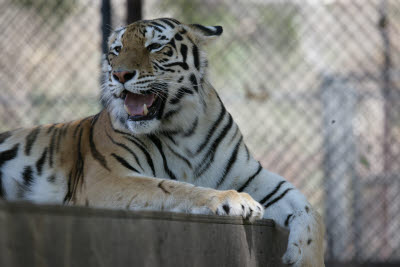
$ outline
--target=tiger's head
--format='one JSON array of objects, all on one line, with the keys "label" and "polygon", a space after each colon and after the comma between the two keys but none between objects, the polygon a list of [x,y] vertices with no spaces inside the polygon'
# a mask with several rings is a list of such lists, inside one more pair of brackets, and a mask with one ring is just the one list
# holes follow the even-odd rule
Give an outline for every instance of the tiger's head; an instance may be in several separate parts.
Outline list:
[{"label": "tiger's head", "polygon": [[137,134],[145,134],[163,131],[179,130],[189,124],[192,118],[205,107],[203,83],[206,75],[207,61],[203,48],[207,42],[222,34],[222,27],[218,26],[208,27],[196,24],[183,24],[174,19],[164,18],[160,19],[139,21],[124,27],[116,29],[109,38],[109,50],[104,60],[102,82],[102,103],[109,111],[114,127]]}]

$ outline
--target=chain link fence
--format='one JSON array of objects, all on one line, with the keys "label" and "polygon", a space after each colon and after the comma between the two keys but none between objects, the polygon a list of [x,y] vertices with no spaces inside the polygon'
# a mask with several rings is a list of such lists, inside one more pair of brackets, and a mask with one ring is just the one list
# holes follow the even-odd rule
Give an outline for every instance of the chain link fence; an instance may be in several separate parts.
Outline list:
[{"label": "chain link fence", "polygon": [[[224,26],[223,36],[208,48],[211,80],[229,110],[241,128],[249,147],[265,167],[286,177],[301,189],[323,215],[327,226],[327,243],[326,260],[331,261],[383,262],[392,263],[400,260],[400,2],[396,0],[302,0],[143,0],[143,18],[173,17],[184,22]],[[97,112],[100,108],[98,102],[102,31],[101,1],[79,0],[0,0],[1,57],[0,62],[0,131],[18,127],[76,119]],[[125,24],[126,0],[112,0],[111,25],[105,25],[110,29]]]}]

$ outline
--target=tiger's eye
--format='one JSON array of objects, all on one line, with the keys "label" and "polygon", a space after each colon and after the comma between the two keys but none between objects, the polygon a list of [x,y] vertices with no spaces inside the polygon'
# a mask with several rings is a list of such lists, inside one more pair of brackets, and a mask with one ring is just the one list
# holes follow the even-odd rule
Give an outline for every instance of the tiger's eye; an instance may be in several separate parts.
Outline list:
[{"label": "tiger's eye", "polygon": [[155,43],[153,43],[147,46],[147,50],[150,51],[157,49],[161,47],[161,44]]},{"label": "tiger's eye", "polygon": [[121,50],[121,46],[118,46],[114,48],[117,53],[119,53]]}]

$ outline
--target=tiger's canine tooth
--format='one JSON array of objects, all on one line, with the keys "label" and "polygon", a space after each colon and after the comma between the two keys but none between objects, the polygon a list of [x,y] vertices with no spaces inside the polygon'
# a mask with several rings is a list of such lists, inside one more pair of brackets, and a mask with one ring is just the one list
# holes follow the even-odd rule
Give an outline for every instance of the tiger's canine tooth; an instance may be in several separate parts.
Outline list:
[{"label": "tiger's canine tooth", "polygon": [[130,115],[129,112],[129,110],[126,104],[124,104],[124,108],[126,112]]},{"label": "tiger's canine tooth", "polygon": [[144,115],[146,116],[148,113],[148,109],[146,104],[143,104]]}]

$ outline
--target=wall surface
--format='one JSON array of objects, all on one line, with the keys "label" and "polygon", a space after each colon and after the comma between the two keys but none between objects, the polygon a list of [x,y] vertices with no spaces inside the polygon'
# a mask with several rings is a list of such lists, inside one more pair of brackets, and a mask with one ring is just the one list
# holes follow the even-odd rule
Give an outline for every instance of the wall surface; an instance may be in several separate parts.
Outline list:
[{"label": "wall surface", "polygon": [[229,266],[264,266],[281,267],[280,258],[286,248],[287,232],[275,226],[273,221],[261,220],[251,225],[246,223],[242,219],[233,217],[222,217],[159,212],[138,212],[96,209],[80,207],[40,206],[25,203],[5,203],[0,201],[0,266],[14,267],[19,266],[161,266],[194,266],[218,267]]}]

